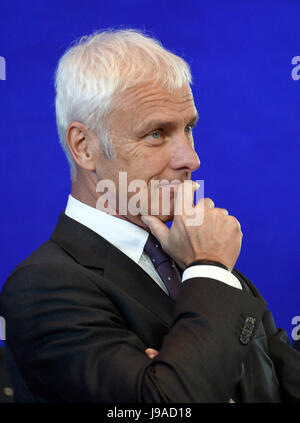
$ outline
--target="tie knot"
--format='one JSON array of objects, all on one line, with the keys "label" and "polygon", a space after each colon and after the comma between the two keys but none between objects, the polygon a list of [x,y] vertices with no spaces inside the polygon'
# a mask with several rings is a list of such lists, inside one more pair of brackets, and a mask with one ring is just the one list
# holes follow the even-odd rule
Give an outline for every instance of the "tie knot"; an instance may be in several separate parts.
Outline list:
[{"label": "tie knot", "polygon": [[155,267],[159,266],[162,263],[170,260],[170,257],[165,253],[160,244],[158,240],[151,234],[150,234],[145,245],[144,249],[147,254],[150,258],[152,262]]}]

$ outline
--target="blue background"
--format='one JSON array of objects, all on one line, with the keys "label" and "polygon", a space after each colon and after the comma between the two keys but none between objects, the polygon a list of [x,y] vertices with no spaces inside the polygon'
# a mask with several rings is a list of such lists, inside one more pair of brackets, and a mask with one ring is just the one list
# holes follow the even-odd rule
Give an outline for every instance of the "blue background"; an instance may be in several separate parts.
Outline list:
[{"label": "blue background", "polygon": [[300,55],[300,0],[202,0],[134,0],[114,1],[100,0],[0,1],[0,55],[6,58],[6,81],[0,81],[1,177],[1,249],[0,288],[14,267],[50,236],[59,214],[65,207],[70,187],[68,165],[59,144],[56,130],[54,100],[54,71],[59,58],[74,39],[98,29],[110,27],[142,29],[161,40],[165,46],[186,59],[191,66],[194,80],[193,88],[200,119],[199,125],[195,132],[195,143],[201,162],[201,168],[194,174],[194,179],[205,179],[205,195],[211,197],[217,206],[225,207],[242,222],[243,246],[236,266],[255,283],[273,312],[276,323],[291,335],[293,315],[300,315],[299,260],[299,150],[300,124],[300,82],[292,79],[292,57]]}]

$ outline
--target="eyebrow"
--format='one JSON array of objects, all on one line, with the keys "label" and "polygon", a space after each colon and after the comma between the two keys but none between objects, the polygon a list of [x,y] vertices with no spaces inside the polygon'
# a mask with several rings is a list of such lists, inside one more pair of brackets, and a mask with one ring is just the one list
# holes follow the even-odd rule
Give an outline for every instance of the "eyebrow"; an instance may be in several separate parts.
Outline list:
[{"label": "eyebrow", "polygon": [[[142,132],[146,132],[152,128],[160,128],[170,126],[168,127],[174,126],[174,122],[172,121],[155,119],[147,122],[138,129]],[[196,114],[191,118],[187,124],[187,125],[191,124],[195,126],[199,119],[198,111]]]}]

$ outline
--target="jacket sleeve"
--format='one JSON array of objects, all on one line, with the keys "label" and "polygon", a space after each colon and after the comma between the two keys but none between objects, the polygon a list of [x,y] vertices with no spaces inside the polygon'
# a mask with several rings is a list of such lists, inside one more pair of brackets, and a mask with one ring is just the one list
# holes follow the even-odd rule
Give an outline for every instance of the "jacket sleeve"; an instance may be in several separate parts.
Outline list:
[{"label": "jacket sleeve", "polygon": [[[293,348],[286,332],[282,329],[276,326],[272,313],[267,308],[262,317],[262,323],[267,337],[268,353],[274,364],[277,376],[280,384],[282,399],[285,402],[300,402],[300,352]],[[256,298],[263,299],[256,287],[243,275],[238,271],[236,271],[237,275],[246,283]]]},{"label": "jacket sleeve", "polygon": [[248,315],[258,322],[264,313],[265,303],[261,300],[213,279],[195,278],[185,281],[174,309],[173,322],[169,331],[163,340],[159,355],[153,360],[149,359],[144,352],[147,347],[131,329],[118,308],[93,279],[77,266],[42,265],[38,264],[20,268],[7,281],[1,294],[1,310],[6,320],[7,342],[22,375],[32,392],[45,401],[52,402],[144,402],[154,403],[171,402],[228,402],[231,393],[240,375],[240,366],[247,353],[251,343],[241,342],[241,332]]},{"label": "jacket sleeve", "polygon": [[291,346],[288,336],[284,330],[276,327],[272,314],[267,310],[264,314],[262,320],[267,334],[268,344],[270,355],[275,365],[277,375],[282,389],[283,401],[288,402],[296,402],[300,403],[300,354],[296,349]]}]

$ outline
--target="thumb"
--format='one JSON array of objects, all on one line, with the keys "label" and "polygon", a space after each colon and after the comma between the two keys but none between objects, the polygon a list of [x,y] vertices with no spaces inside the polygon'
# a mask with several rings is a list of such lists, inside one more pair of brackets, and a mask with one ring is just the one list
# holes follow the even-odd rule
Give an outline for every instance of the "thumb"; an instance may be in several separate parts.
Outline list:
[{"label": "thumb", "polygon": [[161,220],[154,216],[147,215],[145,216],[141,216],[141,220],[145,223],[150,230],[152,234],[156,237],[164,249],[165,244],[166,246],[169,235],[169,230],[168,228]]}]

